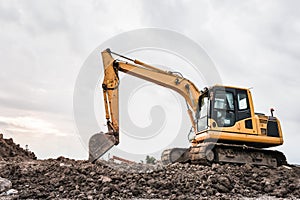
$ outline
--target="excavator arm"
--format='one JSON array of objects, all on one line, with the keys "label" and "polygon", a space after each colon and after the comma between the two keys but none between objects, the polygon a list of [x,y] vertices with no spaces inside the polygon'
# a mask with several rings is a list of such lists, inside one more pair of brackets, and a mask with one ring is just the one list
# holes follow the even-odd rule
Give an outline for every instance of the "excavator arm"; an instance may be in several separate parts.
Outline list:
[{"label": "excavator arm", "polygon": [[[196,136],[192,139],[190,148],[173,148],[164,150],[161,157],[162,163],[167,164],[177,162],[190,162],[203,164],[220,163],[246,163],[258,165],[264,165],[273,167],[287,163],[284,154],[278,151],[262,149],[263,148],[281,145],[283,141],[279,120],[273,116],[266,116],[263,114],[255,114],[251,94],[249,89],[226,86],[214,86],[202,92],[190,81],[186,79],[179,73],[162,70],[137,60],[134,60],[110,51],[111,50],[107,49],[102,52],[102,56],[104,71],[104,79],[102,85],[108,131],[106,134],[98,133],[92,136],[89,141],[90,161],[94,162],[115,145],[119,145],[119,71],[165,87],[177,92],[185,99],[189,116]],[[116,55],[121,60],[112,58],[112,54]],[[196,124],[199,124],[199,132],[197,132]],[[200,105],[203,112],[200,112]],[[200,114],[204,112],[204,117]],[[204,128],[200,129],[205,124]]]},{"label": "excavator arm", "polygon": [[[90,155],[89,160],[93,162],[99,158],[113,146],[119,144],[119,86],[120,82],[119,75],[119,71],[165,87],[177,92],[186,100],[188,111],[193,128],[196,132],[196,125],[194,117],[198,108],[198,100],[201,93],[198,89],[192,82],[185,78],[179,73],[175,72],[165,71],[137,60],[134,60],[110,51],[110,49],[107,49],[102,52],[102,58],[104,70],[104,78],[102,86],[108,131],[106,134],[99,133],[92,136],[89,143]],[[112,54],[114,54],[123,59],[121,60],[113,59]]]}]

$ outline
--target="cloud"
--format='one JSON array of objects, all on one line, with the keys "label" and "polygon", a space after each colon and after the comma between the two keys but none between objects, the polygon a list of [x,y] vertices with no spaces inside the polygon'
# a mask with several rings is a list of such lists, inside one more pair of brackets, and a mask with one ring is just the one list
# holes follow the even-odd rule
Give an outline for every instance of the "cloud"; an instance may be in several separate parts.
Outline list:
[{"label": "cloud", "polygon": [[0,115],[0,123],[4,126],[6,131],[15,132],[20,132],[26,134],[50,134],[54,136],[52,137],[59,136],[66,136],[66,133],[64,133],[60,131],[52,124],[43,120],[34,118],[32,117],[24,116],[26,117],[15,117],[17,118],[9,117],[1,117]]},{"label": "cloud", "polygon": [[[76,0],[71,3],[64,1],[46,1],[42,3],[35,1],[22,2],[18,1],[0,1],[0,8],[0,42],[2,47],[0,51],[1,60],[0,87],[0,116],[2,120],[0,128],[4,134],[16,138],[19,143],[32,145],[41,159],[51,155],[63,155],[67,152],[70,157],[86,158],[85,150],[77,136],[73,119],[72,105],[74,84],[81,66],[89,53],[101,43],[112,35],[131,27],[133,23],[125,25],[124,21],[135,17],[136,10],[127,15],[125,10],[119,13],[127,17],[111,18],[117,7],[129,9],[130,5],[124,5],[117,3],[109,4],[96,1],[81,2]],[[43,145],[36,138],[42,140],[53,141],[52,145]],[[109,18],[116,20],[112,27]],[[124,24],[123,28],[116,23]],[[137,19],[135,24],[140,23]]]},{"label": "cloud", "polygon": [[[286,138],[286,143],[282,148],[291,161],[300,163],[300,157],[294,153],[297,146],[296,124],[299,120],[297,107],[300,96],[299,61],[300,43],[299,39],[300,25],[300,16],[298,9],[300,2],[296,1],[283,2],[277,1],[228,1],[224,2],[214,1],[194,1],[190,0],[153,2],[147,1],[98,1],[90,0],[85,2],[79,1],[25,1],[0,1],[0,41],[1,45],[0,54],[1,61],[0,86],[0,129],[10,127],[19,141],[28,143],[30,138],[22,138],[23,131],[36,132],[43,131],[52,135],[62,135],[52,139],[58,147],[52,155],[57,155],[63,152],[71,156],[82,155],[83,148],[75,135],[69,137],[75,144],[68,143],[71,149],[63,145],[62,138],[71,132],[75,132],[72,113],[72,94],[77,75],[86,57],[101,43],[119,33],[137,28],[154,27],[170,29],[184,34],[202,45],[215,62],[225,84],[249,87],[253,87],[253,95],[256,111],[268,113],[269,107],[275,107],[275,114],[280,118]],[[49,144],[46,149],[38,146],[38,141],[34,140],[37,151],[42,151],[44,155],[53,150]]]}]

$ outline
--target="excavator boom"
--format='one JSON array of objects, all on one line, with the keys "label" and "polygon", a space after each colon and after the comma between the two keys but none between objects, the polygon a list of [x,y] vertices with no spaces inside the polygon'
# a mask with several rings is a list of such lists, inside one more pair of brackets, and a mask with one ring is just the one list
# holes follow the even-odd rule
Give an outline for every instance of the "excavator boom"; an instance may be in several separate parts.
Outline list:
[{"label": "excavator boom", "polygon": [[[94,135],[90,138],[89,145],[90,154],[89,159],[92,163],[99,158],[115,145],[118,145],[119,141],[119,82],[120,84],[119,75],[119,71],[165,87],[177,92],[185,99],[188,105],[188,113],[195,131],[196,127],[194,116],[198,108],[198,99],[201,93],[193,83],[176,72],[165,71],[137,60],[134,60],[110,51],[110,49],[107,49],[102,52],[102,58],[104,70],[104,78],[102,86],[108,131],[106,134],[99,133]],[[112,54],[114,54],[124,59],[122,60],[113,59]]]}]

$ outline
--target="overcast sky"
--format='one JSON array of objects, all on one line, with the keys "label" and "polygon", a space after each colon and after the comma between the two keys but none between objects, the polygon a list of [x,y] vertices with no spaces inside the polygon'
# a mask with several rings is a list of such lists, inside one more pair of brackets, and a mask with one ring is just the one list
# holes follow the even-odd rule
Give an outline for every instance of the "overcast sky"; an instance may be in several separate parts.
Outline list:
[{"label": "overcast sky", "polygon": [[78,135],[73,117],[73,93],[75,82],[82,65],[92,51],[103,42],[120,33],[140,28],[152,27],[169,29],[185,35],[202,46],[213,60],[216,66],[224,84],[253,88],[252,90],[256,111],[269,114],[269,108],[275,108],[275,114],[281,121],[285,142],[283,146],[276,148],[284,152],[291,163],[300,163],[299,148],[300,135],[298,131],[300,89],[299,69],[300,61],[300,26],[299,1],[210,1],[140,1],[98,1],[94,0],[78,1],[50,0],[46,1],[26,1],[0,0],[0,56],[1,60],[0,85],[0,131],[4,133],[4,137],[11,137],[22,146],[26,144],[41,158],[56,157],[61,155],[73,158],[86,159],[87,152]]}]

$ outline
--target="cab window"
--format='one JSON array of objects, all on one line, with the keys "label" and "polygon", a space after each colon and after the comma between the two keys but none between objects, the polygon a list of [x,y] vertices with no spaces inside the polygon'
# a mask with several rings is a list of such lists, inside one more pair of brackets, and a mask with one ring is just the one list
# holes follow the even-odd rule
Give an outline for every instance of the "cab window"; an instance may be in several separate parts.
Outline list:
[{"label": "cab window", "polygon": [[232,92],[221,90],[216,90],[213,106],[213,118],[216,122],[219,127],[226,127],[233,126],[235,123],[235,112],[234,99],[234,95]]},{"label": "cab window", "polygon": [[208,115],[208,98],[207,96],[203,96],[199,98],[199,109],[197,123],[198,131],[201,131],[207,129]]},{"label": "cab window", "polygon": [[238,107],[239,110],[243,110],[248,109],[248,106],[247,95],[246,91],[239,91],[237,95]]}]

